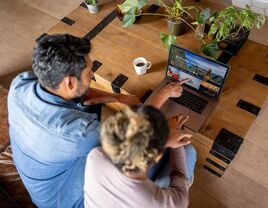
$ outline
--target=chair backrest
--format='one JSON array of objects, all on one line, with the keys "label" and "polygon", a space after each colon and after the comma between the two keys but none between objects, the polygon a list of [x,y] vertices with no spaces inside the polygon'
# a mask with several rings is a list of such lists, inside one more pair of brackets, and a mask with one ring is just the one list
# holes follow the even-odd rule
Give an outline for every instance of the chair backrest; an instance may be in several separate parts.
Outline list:
[{"label": "chair backrest", "polygon": [[8,118],[7,103],[7,97],[8,91],[4,88],[1,85],[0,87],[0,152],[1,152],[8,146],[9,142],[8,122]]},{"label": "chair backrest", "polygon": [[[13,160],[9,137],[8,115],[7,104],[7,97],[8,91],[0,85],[0,188],[2,193],[6,193],[2,197],[6,195],[9,202],[13,200],[13,204],[17,203],[23,207],[35,207],[32,203],[29,195],[22,182],[15,166]],[[0,207],[4,204],[0,203]],[[14,207],[20,207],[18,206],[11,206]]]}]

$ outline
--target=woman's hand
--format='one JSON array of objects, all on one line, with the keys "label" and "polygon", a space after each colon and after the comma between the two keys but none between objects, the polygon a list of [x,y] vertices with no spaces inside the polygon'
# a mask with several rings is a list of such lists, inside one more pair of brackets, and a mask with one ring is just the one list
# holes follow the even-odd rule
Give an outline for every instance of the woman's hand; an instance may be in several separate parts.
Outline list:
[{"label": "woman's hand", "polygon": [[186,145],[190,144],[191,142],[190,137],[191,139],[192,135],[185,132],[181,128],[180,130],[176,129],[170,129],[170,131],[168,141],[165,146],[165,147],[176,148]]},{"label": "woman's hand", "polygon": [[168,121],[170,129],[170,132],[167,144],[166,143],[166,147],[175,148],[183,146],[191,143],[190,138],[193,136],[183,131],[182,128],[185,123],[189,118],[189,116],[185,116],[181,114],[176,116],[170,118]]},{"label": "woman's hand", "polygon": [[189,118],[189,116],[184,116],[183,114],[179,114],[179,115],[174,116],[168,119],[169,128],[171,129],[175,128],[173,129],[182,129],[183,126]]}]

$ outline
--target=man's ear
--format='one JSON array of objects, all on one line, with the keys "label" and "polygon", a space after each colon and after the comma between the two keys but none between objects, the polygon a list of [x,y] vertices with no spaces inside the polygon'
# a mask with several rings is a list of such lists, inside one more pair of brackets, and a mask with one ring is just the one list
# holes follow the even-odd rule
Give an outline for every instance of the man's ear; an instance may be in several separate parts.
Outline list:
[{"label": "man's ear", "polygon": [[68,90],[73,91],[75,89],[76,91],[77,85],[77,78],[74,76],[67,76],[63,78],[64,87]]}]

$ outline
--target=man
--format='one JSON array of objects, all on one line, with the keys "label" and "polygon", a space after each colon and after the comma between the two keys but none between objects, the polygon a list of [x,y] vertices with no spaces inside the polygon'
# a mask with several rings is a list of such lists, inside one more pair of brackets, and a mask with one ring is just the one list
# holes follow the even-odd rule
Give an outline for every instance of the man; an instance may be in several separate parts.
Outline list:
[{"label": "man", "polygon": [[[17,76],[13,81],[9,92],[8,101],[10,135],[14,162],[20,175],[22,180],[32,199],[33,203],[39,207],[83,207],[83,192],[85,164],[87,155],[91,149],[99,144],[99,130],[100,108],[97,104],[107,102],[119,102],[127,104],[137,104],[139,102],[136,96],[118,95],[97,90],[90,89],[90,82],[93,77],[92,66],[92,62],[89,56],[90,48],[90,44],[88,40],[79,38],[65,34],[67,35],[49,35],[41,39],[36,45],[33,51],[33,72],[25,72]],[[83,105],[83,102],[93,105],[87,107]]]}]

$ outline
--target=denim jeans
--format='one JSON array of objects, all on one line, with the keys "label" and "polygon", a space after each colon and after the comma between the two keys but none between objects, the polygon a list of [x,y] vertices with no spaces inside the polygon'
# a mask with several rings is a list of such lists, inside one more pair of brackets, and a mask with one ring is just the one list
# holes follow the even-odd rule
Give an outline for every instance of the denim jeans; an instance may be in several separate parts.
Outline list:
[{"label": "denim jeans", "polygon": [[[149,170],[147,174],[150,179],[154,181],[160,187],[165,188],[163,187],[168,187],[170,182],[170,168],[168,163],[169,153],[169,149],[167,149],[159,162],[151,168]],[[186,176],[188,180],[191,180],[194,174],[194,169],[197,156],[197,154],[193,146],[194,145],[189,144],[189,145],[184,146],[186,155],[186,171],[187,176]]]}]

